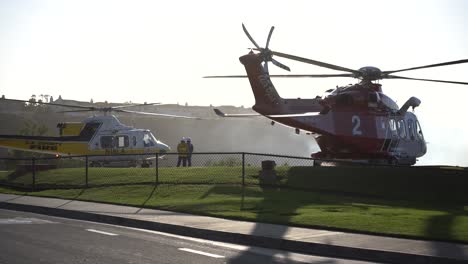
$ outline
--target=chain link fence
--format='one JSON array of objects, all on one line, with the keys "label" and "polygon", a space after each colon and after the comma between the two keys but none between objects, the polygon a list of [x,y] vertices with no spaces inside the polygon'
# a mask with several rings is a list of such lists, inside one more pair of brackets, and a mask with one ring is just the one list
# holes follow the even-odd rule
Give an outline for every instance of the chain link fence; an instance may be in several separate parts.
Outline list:
[{"label": "chain link fence", "polygon": [[335,167],[317,166],[316,160],[310,158],[254,153],[237,152],[239,153],[193,153],[191,157],[180,157],[178,153],[129,155],[101,156],[76,156],[53,158],[32,158],[26,159],[0,158],[0,185],[35,191],[51,189],[63,189],[101,187],[128,185],[192,185],[254,186],[277,187],[308,191],[322,191],[336,193],[355,194],[368,197],[382,197],[396,199],[433,201],[464,202],[468,201],[466,190],[468,183],[468,169],[463,167],[431,166],[414,167],[380,166],[373,165],[363,166],[344,164]]},{"label": "chain link fence", "polygon": [[8,186],[34,190],[93,187],[125,185],[158,184],[193,184],[264,185],[288,186],[290,182],[288,176],[291,168],[299,166],[314,166],[314,160],[309,158],[243,152],[229,153],[195,153],[187,157],[181,156],[177,153],[129,155],[83,156],[75,156],[51,158],[36,158],[24,159],[0,158],[0,184]]}]

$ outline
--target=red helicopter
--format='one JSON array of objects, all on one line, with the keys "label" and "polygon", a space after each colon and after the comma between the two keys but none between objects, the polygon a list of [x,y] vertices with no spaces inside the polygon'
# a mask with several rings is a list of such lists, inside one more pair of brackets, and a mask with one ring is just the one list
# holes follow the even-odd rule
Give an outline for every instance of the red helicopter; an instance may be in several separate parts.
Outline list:
[{"label": "red helicopter", "polygon": [[[297,134],[302,129],[313,135],[321,151],[310,155],[317,160],[347,161],[375,164],[408,165],[414,165],[417,158],[422,156],[428,151],[421,127],[415,114],[408,111],[410,107],[414,109],[420,105],[421,101],[415,97],[411,97],[400,107],[389,97],[383,93],[381,85],[373,81],[384,79],[397,79],[414,80],[468,85],[468,82],[462,82],[413,78],[393,75],[393,73],[419,69],[467,63],[468,59],[460,60],[390,71],[382,71],[378,68],[369,66],[355,70],[318,61],[270,50],[268,47],[274,28],[270,29],[265,48],[260,47],[251,36],[243,24],[244,32],[256,48],[257,54],[252,51],[246,55],[239,57],[240,61],[245,67],[247,75],[208,76],[204,78],[243,78],[248,77],[255,97],[255,105],[251,108],[259,114],[226,114],[215,108],[216,114],[223,117],[244,117],[261,115],[273,120],[272,125],[276,122],[295,128]],[[359,83],[328,90],[328,95],[311,99],[285,99],[280,97],[269,77],[295,78],[302,77],[320,78],[337,77],[350,77],[360,79]],[[316,74],[270,75],[268,71],[268,61],[285,70],[290,71],[289,67],[273,59],[273,55],[334,70],[348,72],[339,74]]]}]

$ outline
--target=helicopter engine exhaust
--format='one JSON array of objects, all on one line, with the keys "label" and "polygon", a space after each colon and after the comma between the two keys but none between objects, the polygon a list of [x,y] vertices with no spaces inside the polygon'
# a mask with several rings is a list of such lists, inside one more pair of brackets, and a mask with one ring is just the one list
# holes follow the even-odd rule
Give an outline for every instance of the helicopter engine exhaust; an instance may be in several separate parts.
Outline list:
[{"label": "helicopter engine exhaust", "polygon": [[402,114],[406,113],[410,106],[411,107],[414,109],[414,108],[419,106],[421,103],[421,102],[418,98],[414,97],[410,97],[400,109],[398,112],[401,114]]}]

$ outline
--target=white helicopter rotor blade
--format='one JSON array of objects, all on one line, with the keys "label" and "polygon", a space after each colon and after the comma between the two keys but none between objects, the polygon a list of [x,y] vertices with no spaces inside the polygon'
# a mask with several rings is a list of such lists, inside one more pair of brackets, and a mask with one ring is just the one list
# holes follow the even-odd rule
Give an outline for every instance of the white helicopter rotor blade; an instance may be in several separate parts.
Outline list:
[{"label": "white helicopter rotor blade", "polygon": [[117,112],[132,113],[138,114],[155,116],[166,117],[177,118],[192,119],[196,119],[201,120],[201,118],[197,117],[184,116],[167,114],[154,113],[146,112],[135,111],[125,110],[116,109],[115,111]]},{"label": "white helicopter rotor blade", "polygon": [[262,115],[257,113],[247,114],[227,114],[218,109],[213,109],[216,114],[217,115],[221,117],[255,117],[262,116]]},{"label": "white helicopter rotor blade", "polygon": [[287,114],[282,114],[268,115],[264,115],[267,117],[300,117],[315,116],[319,115],[319,112],[307,112],[303,113]]},{"label": "white helicopter rotor blade", "polygon": [[136,104],[122,105],[110,107],[113,109],[117,109],[129,107],[141,106],[145,106],[158,105],[156,106],[162,105],[166,105],[168,104],[156,103],[145,103],[141,104]]},{"label": "white helicopter rotor blade", "polygon": [[307,112],[303,113],[285,114],[263,115],[258,113],[240,114],[227,114],[218,109],[214,109],[215,114],[221,117],[256,117],[260,116],[271,117],[300,117],[315,116],[319,115],[319,112]]},{"label": "white helicopter rotor blade", "polygon": [[96,107],[90,106],[85,106],[68,104],[50,103],[39,101],[24,100],[14,99],[10,99],[6,98],[4,99],[0,99],[0,101],[4,101],[3,100],[7,101],[11,101],[27,103],[35,104],[48,105],[59,106],[63,107],[76,108],[83,109],[87,109],[91,110],[95,108]]}]

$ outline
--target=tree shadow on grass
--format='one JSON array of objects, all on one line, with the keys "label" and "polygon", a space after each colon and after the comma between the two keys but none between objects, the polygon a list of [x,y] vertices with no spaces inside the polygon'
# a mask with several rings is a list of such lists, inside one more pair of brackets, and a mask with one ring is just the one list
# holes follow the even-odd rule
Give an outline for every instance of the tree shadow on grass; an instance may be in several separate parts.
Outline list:
[{"label": "tree shadow on grass", "polygon": [[[446,241],[448,240],[455,241],[454,232],[456,232],[454,228],[457,217],[464,217],[468,215],[464,207],[460,206],[455,203],[450,203],[445,201],[438,204],[420,202],[420,200],[408,201],[388,197],[384,198],[372,195],[354,195],[348,192],[340,192],[333,190],[334,191],[310,192],[311,195],[319,193],[319,195],[329,195],[333,198],[325,202],[326,204],[335,203],[339,206],[348,205],[364,211],[369,210],[369,204],[374,205],[380,205],[386,207],[396,207],[420,210],[438,210],[444,213],[439,215],[429,216],[426,222],[424,233],[426,237],[430,239]],[[266,234],[276,237],[282,238],[288,233],[288,226],[276,226],[273,228],[267,224],[261,224],[270,222],[273,217],[276,223],[288,224],[296,213],[297,209],[307,205],[316,204],[321,204],[320,198],[316,199],[301,199],[301,197],[286,197],[281,194],[282,189],[264,187],[256,194],[244,188],[237,192],[239,196],[239,207],[241,211],[248,211],[256,213],[256,217],[254,221],[257,223],[250,234],[256,236],[263,236]],[[468,259],[467,247],[461,244],[434,242],[429,241],[432,254],[454,258],[464,259]],[[213,194],[234,194],[232,189],[226,189],[222,187],[215,186],[203,195],[201,199],[205,198]],[[248,263],[251,255],[255,253],[249,250],[228,261],[228,263]],[[278,197],[292,200],[286,207],[279,202]],[[275,261],[273,257],[269,259],[264,259],[266,263]],[[248,200],[253,197],[258,198],[255,203]],[[293,182],[297,185],[299,179],[295,178]],[[400,237],[406,237],[410,238],[412,237],[403,235]],[[276,209],[281,206],[280,210]]]},{"label": "tree shadow on grass", "polygon": [[79,197],[85,193],[86,189],[81,189],[81,190],[78,194],[71,198],[70,198],[66,200],[70,200],[66,202],[65,203],[58,206],[55,208],[60,208],[65,206],[73,202],[74,201],[76,201]]},{"label": "tree shadow on grass", "polygon": [[[281,195],[281,189],[276,187],[259,187],[257,192],[250,188],[242,187],[237,188],[222,186],[215,186],[200,197],[201,200],[211,195],[221,194],[224,195],[238,195],[240,199],[239,204],[239,210],[247,212],[251,212],[256,214],[255,225],[249,235],[261,237],[271,237],[280,239],[284,239],[289,229],[287,225],[272,224],[272,220],[277,223],[288,223],[293,216],[297,215],[296,210],[304,205],[308,204],[308,200],[299,199],[292,203],[288,203],[289,206],[281,206],[281,199],[289,199]],[[247,250],[242,252],[237,256],[228,260],[227,263],[239,264],[242,263],[270,263],[283,262],[283,260],[288,260],[289,253],[285,251],[281,261],[272,255],[259,255],[253,246]],[[318,263],[335,263],[334,259],[328,259]],[[280,208],[273,209],[275,205],[280,205]],[[252,197],[255,201],[251,201]],[[263,246],[268,248],[268,245]],[[257,258],[252,258],[253,255]]]},{"label": "tree shadow on grass", "polygon": [[140,209],[139,209],[133,214],[137,214],[141,212],[141,210],[145,209],[148,202],[153,196],[155,193],[158,186],[159,185],[154,185],[154,186],[151,192],[143,203],[141,204]]},{"label": "tree shadow on grass", "polygon": [[[426,225],[425,234],[429,237],[449,237],[453,236],[455,231],[453,228],[458,217],[467,215],[466,212],[463,214],[456,213],[464,211],[463,205],[459,211],[453,212],[447,211],[442,214],[433,216],[428,220]],[[468,259],[468,253],[465,246],[464,248],[462,245],[439,243],[434,243],[432,247],[436,255],[441,256],[448,256],[457,258],[462,259]]]}]

